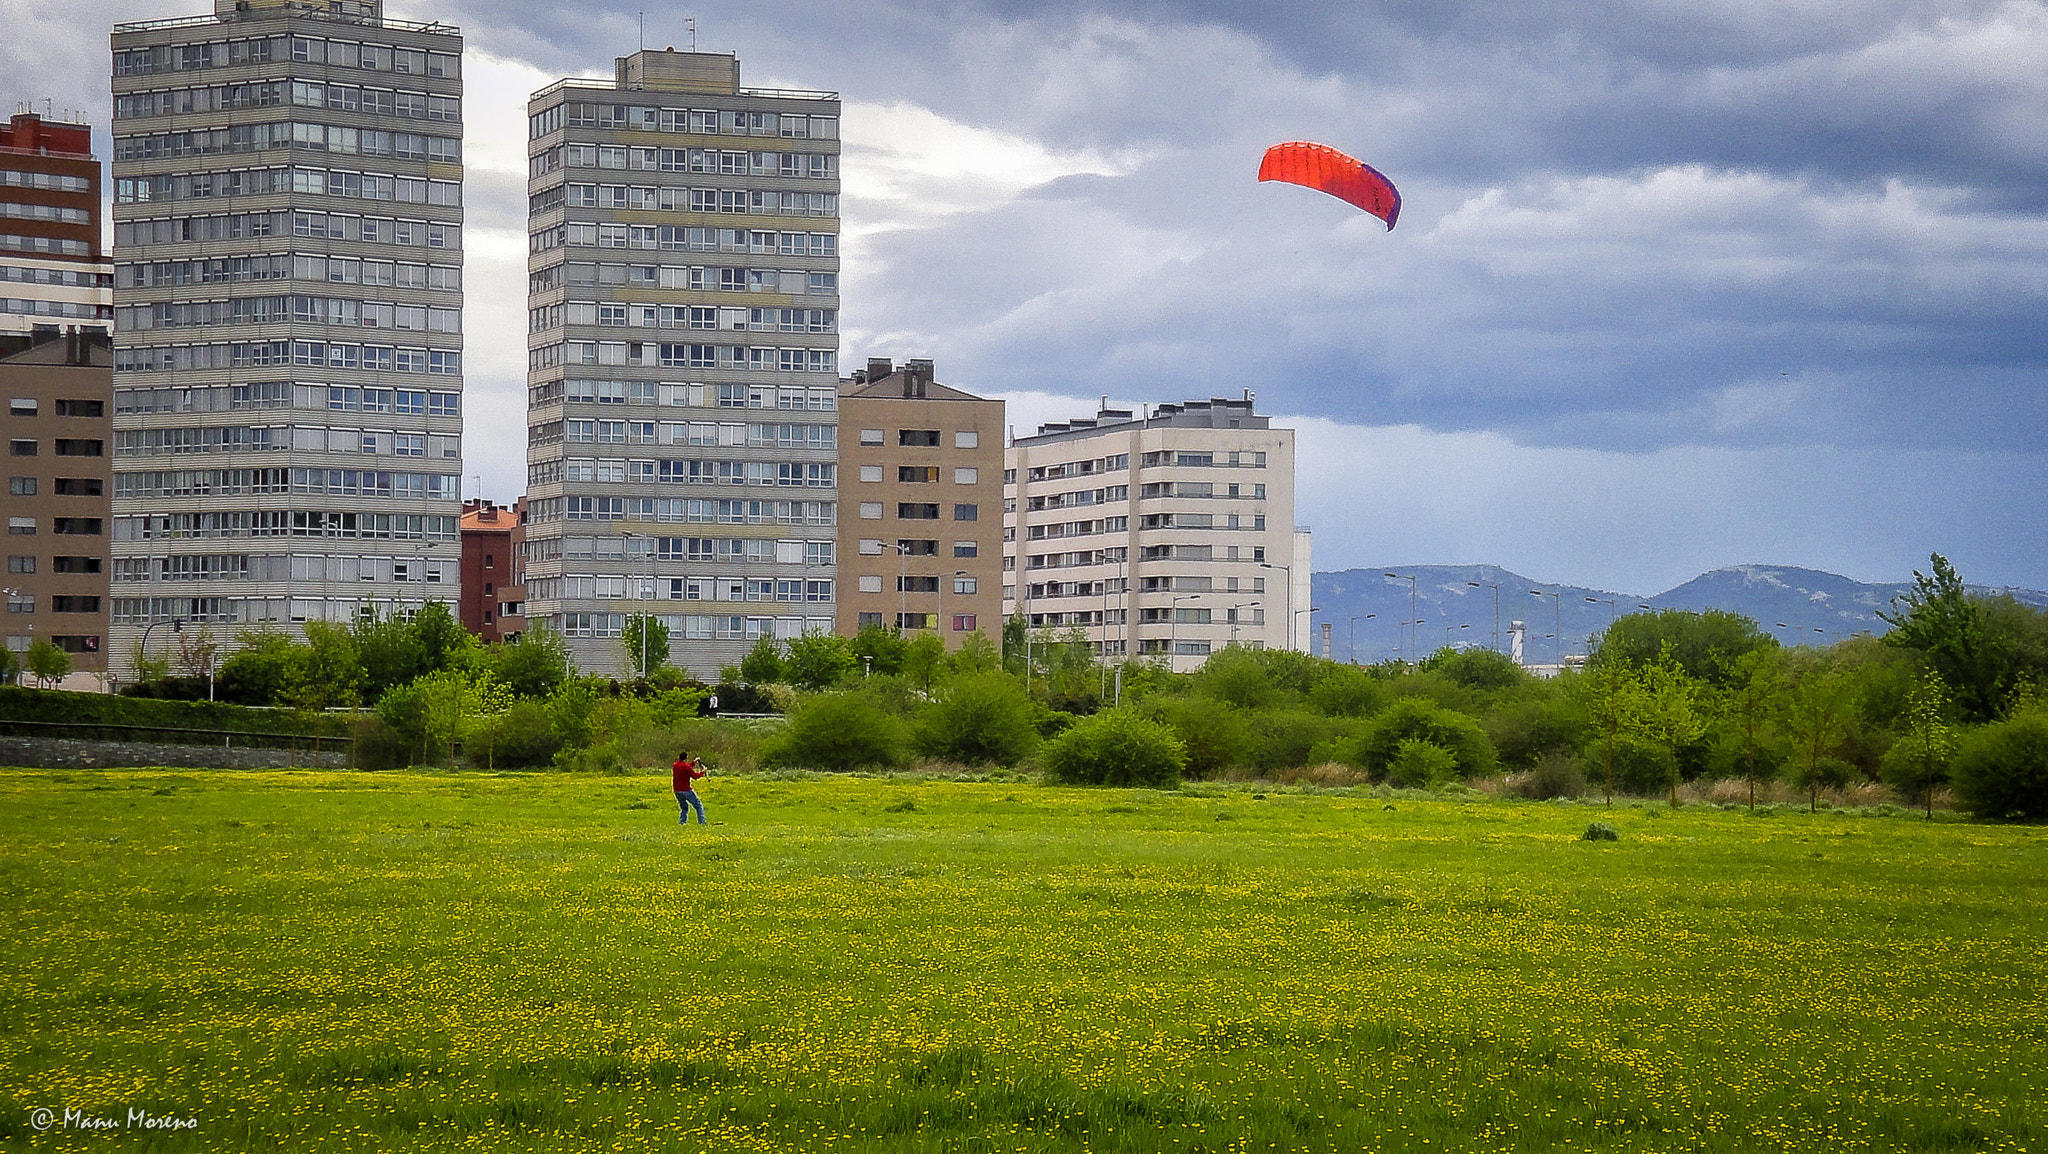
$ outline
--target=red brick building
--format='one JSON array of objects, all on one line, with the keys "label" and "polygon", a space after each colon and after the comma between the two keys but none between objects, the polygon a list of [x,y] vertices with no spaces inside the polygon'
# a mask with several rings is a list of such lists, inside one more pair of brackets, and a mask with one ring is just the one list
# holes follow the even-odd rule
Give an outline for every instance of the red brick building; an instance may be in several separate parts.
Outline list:
[{"label": "red brick building", "polygon": [[525,537],[526,501],[522,496],[510,509],[482,499],[465,500],[461,520],[460,600],[460,624],[487,642],[517,639],[524,631],[524,574],[520,556]]}]

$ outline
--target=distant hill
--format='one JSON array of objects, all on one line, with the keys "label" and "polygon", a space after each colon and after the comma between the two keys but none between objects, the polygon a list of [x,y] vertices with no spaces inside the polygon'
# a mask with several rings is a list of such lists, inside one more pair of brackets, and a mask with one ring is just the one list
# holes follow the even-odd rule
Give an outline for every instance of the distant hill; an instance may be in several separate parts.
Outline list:
[{"label": "distant hill", "polygon": [[[1651,609],[1723,610],[1752,618],[1787,645],[1830,644],[1863,631],[1880,635],[1888,629],[1875,613],[1911,589],[1910,582],[1873,585],[1825,572],[1786,566],[1745,565],[1713,570],[1666,592],[1649,596],[1538,582],[1496,566],[1416,566],[1317,573],[1313,576],[1317,652],[1322,623],[1331,623],[1331,658],[1369,663],[1400,656],[1405,649],[1425,655],[1446,645],[1507,649],[1509,623],[1521,619],[1527,626],[1524,659],[1530,663],[1550,663],[1554,654],[1582,655],[1616,615]],[[2048,591],[1972,587],[1977,593],[2010,595],[2026,604],[2048,609]],[[1408,628],[1412,574],[1416,627]],[[1498,586],[1498,634],[1493,586]]]}]

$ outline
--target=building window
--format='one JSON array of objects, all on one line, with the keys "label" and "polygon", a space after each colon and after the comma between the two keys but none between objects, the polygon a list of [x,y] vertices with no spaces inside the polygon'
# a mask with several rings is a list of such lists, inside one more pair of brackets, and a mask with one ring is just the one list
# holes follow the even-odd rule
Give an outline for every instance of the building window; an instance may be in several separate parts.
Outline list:
[{"label": "building window", "polygon": [[858,590],[863,593],[882,593],[882,578],[878,575],[863,575],[858,577]]},{"label": "building window", "polygon": [[8,559],[8,572],[16,574],[32,574],[37,572],[37,558],[32,555],[10,555]]},{"label": "building window", "polygon": [[863,630],[870,628],[880,629],[884,627],[884,615],[881,611],[874,612],[858,612],[857,617],[857,628]]},{"label": "building window", "polygon": [[940,579],[936,576],[899,576],[897,583],[899,592],[914,593],[938,593],[940,589]]},{"label": "building window", "polygon": [[859,469],[859,479],[863,482],[874,483],[883,481],[883,468],[879,465],[861,465]]},{"label": "building window", "polygon": [[55,443],[55,453],[59,456],[88,457],[99,457],[104,455],[104,442],[96,439],[58,439]]},{"label": "building window", "polygon": [[96,557],[58,556],[53,558],[53,571],[60,574],[97,574],[103,572],[103,559]]},{"label": "building window", "polygon": [[940,517],[939,506],[935,503],[916,503],[904,502],[897,505],[897,519],[935,520]]},{"label": "building window", "polygon": [[101,598],[93,596],[58,595],[51,598],[51,609],[53,613],[98,613],[101,607]]},{"label": "building window", "polygon": [[104,402],[99,400],[77,400],[59,399],[56,403],[56,414],[62,417],[76,417],[99,418],[104,416]]},{"label": "building window", "polygon": [[899,539],[896,543],[896,548],[903,556],[938,556],[937,541],[929,540]]},{"label": "building window", "polygon": [[978,592],[978,579],[971,576],[955,576],[953,580],[953,593],[960,595],[970,595]]},{"label": "building window", "polygon": [[861,429],[859,436],[859,443],[864,446],[880,446],[885,444],[885,434],[883,429]]},{"label": "building window", "polygon": [[957,633],[974,631],[977,627],[977,615],[968,615],[954,615],[952,619],[952,630]]},{"label": "building window", "polygon": [[973,558],[978,557],[978,543],[974,541],[955,541],[953,547],[953,556],[957,558]]},{"label": "building window", "polygon": [[954,483],[958,485],[974,485],[978,483],[978,468],[954,468]]},{"label": "building window", "polygon": [[96,536],[104,534],[103,521],[98,518],[60,518],[53,519],[53,532],[60,535],[89,535]]},{"label": "building window", "polygon": [[936,614],[926,613],[899,613],[896,618],[898,630],[921,630],[934,628]]},{"label": "building window", "polygon": [[972,503],[955,503],[954,508],[954,520],[958,521],[969,522],[978,520],[978,504]]},{"label": "building window", "polygon": [[54,484],[54,494],[61,496],[75,496],[98,497],[104,495],[104,480],[96,478],[57,478]]},{"label": "building window", "polygon": [[939,478],[939,468],[935,466],[899,466],[897,472],[898,483],[936,483]]},{"label": "building window", "polygon": [[39,448],[38,442],[32,439],[16,439],[10,441],[10,455],[17,457],[33,457],[38,455]]},{"label": "building window", "polygon": [[11,398],[9,408],[9,416],[28,417],[36,416],[38,412],[38,401],[34,398]]},{"label": "building window", "polygon": [[883,515],[883,504],[879,502],[860,502],[859,507],[859,518],[864,519],[881,519]]},{"label": "building window", "polygon": [[954,443],[956,448],[969,449],[978,448],[978,431],[957,431],[954,435]]},{"label": "building window", "polygon": [[23,536],[36,535],[38,530],[36,518],[31,517],[9,517],[8,529],[9,535],[18,535]]},{"label": "building window", "polygon": [[899,447],[938,447],[940,443],[938,430],[899,430]]},{"label": "building window", "polygon": [[37,494],[38,490],[37,478],[31,477],[9,477],[9,492],[11,496],[33,496]]},{"label": "building window", "polygon": [[867,556],[881,555],[884,551],[884,541],[877,539],[861,539],[859,542],[858,551],[860,555]]}]

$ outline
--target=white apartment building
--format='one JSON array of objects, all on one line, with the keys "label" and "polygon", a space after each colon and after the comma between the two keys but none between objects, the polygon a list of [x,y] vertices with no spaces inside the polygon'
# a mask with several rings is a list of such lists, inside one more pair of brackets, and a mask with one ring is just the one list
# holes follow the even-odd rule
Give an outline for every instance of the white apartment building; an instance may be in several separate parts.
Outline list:
[{"label": "white apartment building", "polygon": [[183,620],[211,627],[222,640],[239,627],[400,612],[457,598],[462,424],[462,38],[451,26],[385,19],[380,0],[216,0],[213,14],[117,25],[113,33],[115,281],[112,658],[122,672],[149,625]]},{"label": "white apartment building", "polygon": [[1252,396],[1160,405],[1144,415],[1104,407],[1092,418],[1041,426],[1036,435],[1014,439],[1005,456],[1004,614],[1024,613],[1034,629],[1081,629],[1097,652],[1113,657],[1166,658],[1176,671],[1200,667],[1209,654],[1232,643],[1254,648],[1309,648],[1310,535],[1294,525],[1294,434],[1255,412]]},{"label": "white apartment building", "polygon": [[743,89],[731,54],[644,50],[618,60],[613,81],[563,80],[530,100],[529,469],[525,559],[527,620],[562,633],[583,670],[625,674],[631,665],[620,640],[631,616],[657,616],[668,627],[671,663],[708,678],[764,637],[831,631],[836,608],[839,99],[833,93]]}]

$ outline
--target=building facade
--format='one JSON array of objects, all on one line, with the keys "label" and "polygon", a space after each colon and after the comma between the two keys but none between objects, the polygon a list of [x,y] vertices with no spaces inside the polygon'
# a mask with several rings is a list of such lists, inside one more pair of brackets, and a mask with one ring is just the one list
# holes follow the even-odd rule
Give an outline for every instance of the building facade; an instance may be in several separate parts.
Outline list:
[{"label": "building facade", "polygon": [[112,266],[104,251],[101,208],[102,166],[92,151],[89,125],[48,121],[29,112],[15,115],[0,133],[0,334],[80,327],[110,331],[112,323]]},{"label": "building facade", "polygon": [[480,498],[464,501],[461,525],[461,596],[459,618],[461,625],[487,643],[516,640],[524,631],[523,603],[524,593],[519,557],[524,543],[523,519],[526,499],[522,498],[511,509]]},{"label": "building facade", "polygon": [[621,640],[630,616],[656,616],[668,627],[671,662],[701,677],[740,660],[759,638],[831,630],[836,612],[839,99],[832,93],[744,89],[732,55],[645,50],[618,60],[613,81],[563,80],[530,101],[529,469],[526,562],[528,620],[561,633],[584,671],[626,673],[631,663]]},{"label": "building facade", "polygon": [[845,382],[840,391],[839,461],[848,498],[839,536],[839,632],[849,636],[866,626],[936,631],[951,649],[973,633],[981,633],[993,642],[1000,640],[1004,405],[935,382],[933,362],[913,359],[899,369],[884,359],[869,359],[868,367]]},{"label": "building facade", "polygon": [[74,675],[103,673],[107,668],[105,646],[108,586],[108,411],[111,401],[111,349],[104,331],[83,332],[74,327],[59,333],[45,329],[33,334],[0,334],[0,390],[7,398],[6,571],[0,582],[5,594],[4,642],[20,658],[38,639],[47,639],[70,655]]},{"label": "building facade", "polygon": [[7,569],[0,582],[5,597],[4,644],[19,656],[41,638],[70,653],[74,674],[82,679],[106,671],[111,386],[112,266],[103,249],[101,161],[93,155],[90,126],[21,113],[0,130],[0,393],[4,393],[8,486],[0,512],[7,518]]},{"label": "building facade", "polygon": [[116,236],[112,655],[118,668],[151,623],[185,620],[220,637],[259,623],[289,630],[307,621],[405,612],[457,598],[462,416],[462,39],[451,26],[385,19],[380,0],[216,0],[214,14],[119,25],[113,35],[115,232]]},{"label": "building facade", "polygon": [[1292,430],[1272,428],[1247,391],[1244,397],[1159,405],[1147,415],[1104,407],[1092,418],[1041,426],[1037,435],[1015,439],[1005,453],[1004,613],[1024,613],[1034,629],[1081,630],[1095,650],[1110,657],[1165,658],[1176,671],[1194,669],[1224,646],[1309,649],[1310,534],[1294,525],[1294,438]]}]

